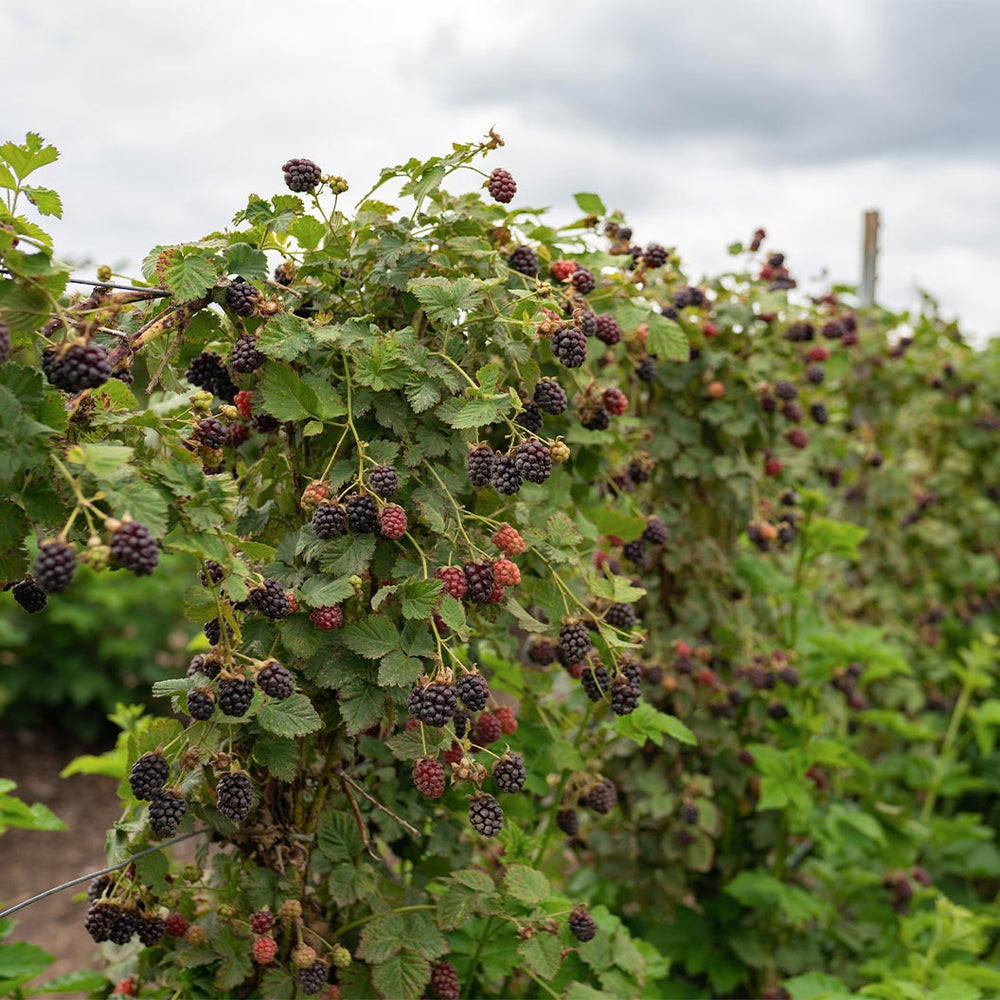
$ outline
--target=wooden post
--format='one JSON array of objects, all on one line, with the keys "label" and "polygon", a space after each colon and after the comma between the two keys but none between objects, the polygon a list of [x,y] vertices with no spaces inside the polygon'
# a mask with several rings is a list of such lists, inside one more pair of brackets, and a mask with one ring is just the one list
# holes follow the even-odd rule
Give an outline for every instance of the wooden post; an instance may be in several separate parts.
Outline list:
[{"label": "wooden post", "polygon": [[862,268],[860,288],[860,303],[863,308],[869,308],[875,305],[875,294],[877,274],[878,237],[880,218],[878,210],[869,210],[864,213],[862,261]]}]

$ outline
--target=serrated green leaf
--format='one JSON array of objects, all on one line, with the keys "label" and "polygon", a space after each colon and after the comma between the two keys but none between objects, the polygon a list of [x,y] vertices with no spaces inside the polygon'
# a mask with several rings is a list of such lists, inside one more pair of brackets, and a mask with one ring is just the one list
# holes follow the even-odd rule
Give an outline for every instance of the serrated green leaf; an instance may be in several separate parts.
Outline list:
[{"label": "serrated green leaf", "polygon": [[44,993],[87,993],[107,985],[107,979],[104,974],[95,970],[76,970],[46,981],[39,986],[32,988],[33,992]]},{"label": "serrated green leaf", "polygon": [[244,242],[237,242],[226,248],[223,254],[226,262],[227,273],[241,277],[247,280],[266,281],[270,274],[266,254]]},{"label": "serrated green leaf", "polygon": [[316,843],[324,857],[334,863],[350,861],[360,855],[363,846],[356,822],[351,814],[327,810],[321,814],[316,835]]},{"label": "serrated green leaf", "polygon": [[271,319],[259,332],[257,338],[257,348],[269,357],[284,361],[292,361],[311,347],[313,342],[311,329],[305,321],[291,313],[285,313]]},{"label": "serrated green leaf", "polygon": [[369,728],[380,719],[385,708],[385,697],[381,689],[372,684],[364,686],[359,694],[341,701],[340,706],[341,714],[344,720],[348,735],[353,736]]},{"label": "serrated green leaf", "polygon": [[649,740],[659,744],[664,734],[686,745],[697,745],[697,740],[693,732],[682,722],[674,716],[657,710],[649,702],[641,701],[637,709],[628,715],[615,718],[607,724],[620,735],[629,738],[641,746]]},{"label": "serrated green leaf", "polygon": [[300,736],[322,729],[322,720],[305,695],[301,693],[295,693],[283,700],[268,699],[257,714],[256,719],[259,725],[272,734],[286,738]]},{"label": "serrated green leaf", "polygon": [[601,217],[608,213],[601,199],[598,195],[591,193],[581,192],[575,194],[574,198],[579,208],[586,214]]},{"label": "serrated green leaf", "polygon": [[557,974],[562,962],[562,946],[558,937],[550,934],[540,933],[521,942],[518,946],[518,952],[521,956],[526,967],[544,980],[551,980]]},{"label": "serrated green leaf", "polygon": [[332,605],[345,600],[353,596],[354,591],[348,576],[332,578],[322,575],[316,575],[306,579],[300,589],[300,595],[304,603],[314,608]]},{"label": "serrated green leaf", "polygon": [[288,226],[288,231],[304,249],[312,250],[319,246],[326,232],[326,228],[322,222],[310,216],[300,216]]},{"label": "serrated green leaf", "polygon": [[342,632],[342,640],[346,646],[354,652],[369,659],[378,659],[400,648],[401,637],[397,629],[387,618],[380,616],[373,616],[348,625]]},{"label": "serrated green leaf", "polygon": [[381,659],[379,668],[378,681],[380,686],[411,686],[420,675],[423,669],[423,664],[420,659],[408,656],[401,650],[396,650]]},{"label": "serrated green leaf", "polygon": [[292,739],[277,737],[266,737],[262,736],[255,741],[253,753],[256,761],[265,767],[273,776],[282,781],[289,782],[294,780],[297,772],[299,748],[298,744]]},{"label": "serrated green leaf", "polygon": [[408,582],[403,588],[402,612],[405,618],[413,620],[425,620],[431,617],[438,600],[443,585],[440,580],[430,579]]},{"label": "serrated green leaf", "polygon": [[686,336],[678,324],[656,312],[650,312],[647,317],[648,341],[647,346],[648,352],[663,360],[678,362],[688,362],[690,354],[690,347]]},{"label": "serrated green leaf", "polygon": [[491,399],[472,399],[463,401],[449,400],[438,408],[438,415],[454,429],[470,429],[499,422],[512,409],[513,404],[508,395]]},{"label": "serrated green leaf", "polygon": [[439,616],[446,626],[455,632],[464,633],[468,627],[464,607],[460,601],[448,594],[443,594],[440,599]]},{"label": "serrated green leaf", "polygon": [[430,977],[430,964],[424,957],[405,949],[373,967],[372,980],[381,1000],[420,1000]]},{"label": "serrated green leaf", "polygon": [[319,416],[319,405],[315,392],[303,382],[297,373],[285,365],[272,364],[267,366],[261,390],[263,411],[282,421],[304,420],[312,416]]},{"label": "serrated green leaf", "polygon": [[441,276],[425,278],[416,278],[409,281],[406,289],[413,293],[421,303],[428,318],[435,322],[450,323],[457,321],[461,313],[473,310],[481,303],[485,295],[485,286],[478,280],[463,276],[453,281]]},{"label": "serrated green leaf", "polygon": [[387,746],[396,758],[400,760],[416,760],[427,756],[431,756],[442,746],[451,741],[451,737],[446,735],[443,730],[424,726],[421,732],[421,727],[394,735],[385,741]]},{"label": "serrated green leaf", "polygon": [[552,892],[549,882],[545,875],[540,872],[521,864],[514,864],[509,866],[504,878],[504,883],[507,891],[510,895],[524,903],[531,905],[539,903],[548,898]]},{"label": "serrated green leaf", "polygon": [[54,216],[62,219],[62,205],[60,197],[57,192],[49,188],[26,186],[23,189],[30,201],[43,216]]},{"label": "serrated green leaf", "polygon": [[215,265],[198,253],[185,253],[181,250],[175,253],[164,273],[164,281],[180,302],[199,298],[216,285],[218,275]]}]

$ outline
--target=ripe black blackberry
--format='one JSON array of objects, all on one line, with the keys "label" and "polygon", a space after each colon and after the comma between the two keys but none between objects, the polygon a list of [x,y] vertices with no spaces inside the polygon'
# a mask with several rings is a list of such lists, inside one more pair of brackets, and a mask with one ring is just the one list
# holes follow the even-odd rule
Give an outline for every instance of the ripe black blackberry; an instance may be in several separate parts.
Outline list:
[{"label": "ripe black blackberry", "polygon": [[217,806],[220,812],[234,823],[240,823],[247,818],[251,810],[253,793],[251,780],[245,772],[238,771],[224,773],[219,779],[217,786]]},{"label": "ripe black blackberry", "polygon": [[596,317],[596,325],[595,336],[606,345],[611,346],[619,343],[622,338],[622,331],[620,325],[614,317],[608,314],[601,314]]},{"label": "ripe black blackberry", "polygon": [[152,800],[161,790],[169,775],[169,763],[160,754],[146,753],[133,764],[129,778],[130,786],[135,797],[140,800]]},{"label": "ripe black blackberry", "polygon": [[809,410],[811,418],[818,424],[823,425],[829,421],[829,417],[827,409],[824,403],[820,402],[812,403]]},{"label": "ripe black blackberry", "polygon": [[506,204],[511,201],[517,189],[516,183],[510,172],[502,168],[497,168],[492,171],[488,183],[488,189],[491,196],[495,201]]},{"label": "ripe black blackberry", "polygon": [[109,940],[112,931],[118,921],[121,911],[116,904],[108,902],[95,902],[89,907],[85,920],[85,929],[95,942],[100,943]]},{"label": "ripe black blackberry", "polygon": [[518,470],[515,458],[509,455],[504,455],[497,453],[494,460],[492,472],[492,484],[495,490],[502,495],[513,495],[520,490],[523,484],[522,476]]},{"label": "ripe black blackberry", "polygon": [[299,193],[312,191],[320,182],[322,174],[321,170],[316,163],[306,158],[293,158],[285,162],[282,167],[285,182],[289,189]]},{"label": "ripe black blackberry", "polygon": [[103,385],[111,377],[111,363],[106,349],[101,345],[91,342],[85,344],[73,343],[62,349],[57,348],[44,351],[42,359],[42,367],[47,380],[58,389],[73,393]]},{"label": "ripe black blackberry", "polygon": [[576,322],[586,338],[596,336],[597,332],[597,315],[591,310],[585,307],[586,300],[581,296],[577,296],[577,298]]},{"label": "ripe black blackberry", "polygon": [[12,588],[12,595],[17,603],[29,614],[34,614],[43,610],[47,603],[47,594],[32,577],[28,576],[14,584]]},{"label": "ripe black blackberry", "polygon": [[537,439],[530,439],[521,443],[516,450],[514,457],[515,466],[521,477],[530,482],[537,484],[543,483],[551,476],[552,466],[552,457],[549,448],[541,441]]},{"label": "ripe black blackberry", "polygon": [[205,350],[201,355],[193,359],[185,373],[185,378],[192,384],[211,393],[224,401],[232,404],[239,389],[232,380],[228,371],[217,354]]},{"label": "ripe black blackberry", "polygon": [[668,251],[661,245],[654,243],[650,243],[642,253],[643,260],[648,268],[656,268],[661,267],[666,264],[669,258]]},{"label": "ripe black blackberry", "polygon": [[638,660],[630,659],[621,665],[621,673],[628,683],[638,688],[643,674],[643,669],[641,664]]},{"label": "ripe black blackberry", "polygon": [[191,718],[197,721],[206,721],[211,718],[214,713],[215,702],[208,690],[202,686],[189,691],[186,700],[187,711]]},{"label": "ripe black blackberry", "polygon": [[610,415],[604,408],[600,408],[589,414],[581,414],[580,418],[582,426],[586,429],[596,431],[601,431],[606,430],[610,427],[611,421]]},{"label": "ripe black blackberry", "polygon": [[137,521],[125,521],[112,535],[109,542],[111,562],[139,576],[151,575],[159,561],[158,545],[145,525]]},{"label": "ripe black blackberry", "polygon": [[697,825],[699,818],[699,811],[697,806],[692,802],[684,802],[681,807],[680,814],[683,821],[689,825]]},{"label": "ripe black blackberry", "polygon": [[206,559],[204,562],[203,567],[199,572],[199,579],[202,586],[217,585],[222,582],[226,574],[224,567],[214,560]]},{"label": "ripe black blackberry", "polygon": [[[203,632],[210,644],[214,646],[220,643],[222,636],[222,626],[219,618],[215,618],[203,624]],[[226,629],[228,637],[232,638],[233,632],[232,627],[227,625]]]},{"label": "ripe black blackberry", "polygon": [[378,525],[378,507],[374,498],[366,494],[353,494],[346,499],[346,508],[347,522],[350,530],[357,533],[373,533]]},{"label": "ripe black blackberry", "polygon": [[347,517],[345,508],[338,504],[322,504],[316,508],[312,518],[312,529],[317,538],[327,540],[345,534],[347,530]]},{"label": "ripe black blackberry", "polygon": [[219,707],[224,714],[231,717],[241,717],[246,714],[252,701],[254,687],[251,681],[241,678],[221,680],[218,685],[218,701]]},{"label": "ripe black blackberry", "polygon": [[134,910],[126,909],[121,909],[109,935],[108,939],[112,944],[124,945],[129,943],[134,934],[138,933],[141,923],[141,918]]},{"label": "ripe black blackberry", "polygon": [[11,346],[11,339],[10,328],[6,321],[0,318],[0,364],[5,364],[9,357]]},{"label": "ripe black blackberry", "polygon": [[484,836],[495,836],[500,832],[503,822],[503,810],[495,798],[487,793],[476,792],[470,804],[468,812],[470,823],[475,831]]},{"label": "ripe black blackberry", "polygon": [[187,804],[184,798],[172,792],[161,792],[154,797],[149,808],[149,821],[152,832],[158,838],[169,838],[175,835],[178,827],[187,810]]},{"label": "ripe black blackberry", "polygon": [[605,619],[609,624],[618,629],[625,630],[633,628],[636,624],[637,618],[634,605],[625,603],[614,603],[609,607],[605,613]]},{"label": "ripe black blackberry", "polygon": [[647,355],[642,358],[636,368],[636,376],[639,380],[649,382],[654,381],[657,375],[656,361],[654,356]]},{"label": "ripe black blackberry", "polygon": [[59,539],[42,542],[33,567],[32,573],[38,586],[50,595],[64,592],[72,581],[76,565],[76,554],[73,546]]},{"label": "ripe black blackberry", "polygon": [[786,666],[780,670],[778,676],[780,680],[788,686],[797,687],[801,682],[801,675],[798,669],[792,666]]},{"label": "ripe black blackberry", "polygon": [[821,332],[824,338],[833,340],[842,339],[847,331],[843,323],[838,320],[831,320],[822,325]]},{"label": "ripe black blackberry", "polygon": [[112,879],[110,875],[102,875],[92,880],[88,886],[87,895],[88,902],[93,903],[100,899],[110,887],[112,883]]},{"label": "ripe black blackberry", "polygon": [[559,650],[569,664],[585,661],[589,651],[592,647],[592,640],[586,627],[579,622],[565,624],[560,630],[558,645]]},{"label": "ripe black blackberry", "polygon": [[258,350],[256,338],[253,334],[245,333],[239,337],[232,347],[228,359],[229,365],[232,371],[242,374],[248,374],[256,371],[266,362],[266,355]]},{"label": "ripe black blackberry", "polygon": [[[226,304],[233,312],[242,317],[250,317],[254,315],[260,295],[259,291],[250,283],[241,278],[237,278],[226,288],[225,297]],[[237,348],[241,341],[249,337],[251,349],[255,349],[253,335],[246,335],[237,342]],[[229,362],[232,366],[232,354]],[[242,371],[240,367],[233,370]],[[247,371],[252,371],[256,368],[251,368]]]},{"label": "ripe black blackberry", "polygon": [[639,687],[629,682],[624,677],[613,683],[611,691],[611,707],[615,715],[624,716],[632,713],[638,706],[641,695]]},{"label": "ripe black blackberry", "polygon": [[316,995],[327,985],[328,967],[322,960],[317,960],[307,967],[299,970],[297,976],[299,990],[305,995]]},{"label": "ripe black blackberry", "polygon": [[446,725],[453,717],[457,707],[457,698],[455,688],[448,683],[433,683],[425,687],[415,686],[411,692],[408,701],[408,711],[415,718],[424,724],[440,728]]},{"label": "ripe black blackberry", "polygon": [[292,612],[291,604],[288,597],[281,584],[273,579],[265,579],[262,586],[251,591],[248,598],[252,607],[257,611],[272,619],[278,620],[289,616]]},{"label": "ripe black blackberry", "polygon": [[661,315],[675,322],[679,320],[680,316],[678,311],[673,304],[667,304],[662,306],[660,311]]},{"label": "ripe black blackberry", "polygon": [[607,669],[602,664],[595,667],[585,665],[580,678],[582,687],[590,700],[595,703],[601,700],[611,689],[611,678]]},{"label": "ripe black blackberry", "polygon": [[484,562],[470,562],[463,565],[467,585],[466,596],[471,602],[484,604],[489,602],[492,594],[495,581],[491,564]]},{"label": "ripe black blackberry", "polygon": [[550,342],[553,354],[565,367],[573,369],[581,367],[586,359],[586,336],[582,329],[573,327],[556,330],[551,336]]},{"label": "ripe black blackberry", "polygon": [[542,413],[540,408],[533,403],[528,403],[515,419],[516,424],[532,434],[537,434],[541,432],[544,422]]},{"label": "ripe black blackberry", "polygon": [[569,928],[574,937],[581,942],[586,942],[592,940],[596,933],[597,927],[595,922],[583,905],[579,903],[572,911],[568,920]]},{"label": "ripe black blackberry", "polygon": [[579,832],[579,817],[578,813],[575,809],[570,808],[558,810],[556,816],[556,824],[559,829],[571,837],[575,837]]},{"label": "ripe black blackberry", "polygon": [[774,394],[780,399],[787,401],[797,398],[798,394],[798,389],[790,382],[783,380],[779,380],[775,383],[774,390]]},{"label": "ripe black blackberry", "polygon": [[216,449],[221,448],[226,443],[228,436],[227,428],[217,418],[209,416],[198,421],[195,425],[193,435],[205,448]]},{"label": "ripe black blackberry", "polygon": [[219,658],[211,654],[196,654],[191,660],[187,669],[186,675],[190,677],[200,673],[209,679],[213,679],[219,674],[221,667],[221,662]]},{"label": "ripe black blackberry", "polygon": [[641,537],[627,543],[623,547],[623,556],[638,568],[644,569],[646,565],[646,541]]},{"label": "ripe black blackberry", "polygon": [[508,259],[508,266],[512,269],[530,277],[535,277],[538,273],[539,267],[537,255],[532,248],[523,245],[516,247]]},{"label": "ripe black blackberry", "polygon": [[490,693],[486,679],[478,673],[462,674],[456,683],[456,692],[458,697],[470,711],[477,712],[485,709]]},{"label": "ripe black blackberry", "polygon": [[826,375],[825,370],[820,364],[814,364],[807,367],[806,372],[806,377],[809,382],[816,385],[822,384],[825,380]]},{"label": "ripe black blackberry", "polygon": [[430,988],[435,1000],[460,1000],[461,987],[457,971],[450,962],[442,960],[435,963],[431,969]]},{"label": "ripe black blackberry", "polygon": [[643,539],[653,545],[665,543],[669,537],[669,532],[666,526],[662,520],[654,515],[647,518],[646,527],[642,535]]},{"label": "ripe black blackberry", "polygon": [[370,470],[367,475],[368,484],[374,493],[383,498],[391,497],[399,488],[398,474],[395,468],[389,465],[379,465]]},{"label": "ripe black blackberry", "polygon": [[279,662],[271,660],[257,676],[257,684],[265,694],[279,700],[287,699],[293,692],[295,685],[295,679],[289,670]]},{"label": "ripe black blackberry", "polygon": [[527,774],[523,758],[518,753],[508,752],[495,763],[492,770],[492,775],[498,790],[511,794],[521,791],[526,781]]},{"label": "ripe black blackberry", "polygon": [[602,777],[599,783],[591,788],[581,801],[586,807],[599,814],[603,815],[608,813],[617,801],[617,790],[613,782],[606,777]]},{"label": "ripe black blackberry", "polygon": [[594,289],[596,285],[595,278],[591,271],[586,268],[581,267],[577,267],[571,278],[571,282],[574,289],[582,295],[586,295]]},{"label": "ripe black blackberry", "polygon": [[278,430],[281,425],[279,420],[270,414],[263,413],[254,417],[253,422],[253,427],[262,434],[271,434]]},{"label": "ripe black blackberry", "polygon": [[536,384],[533,396],[533,400],[540,410],[551,415],[560,415],[567,409],[568,403],[566,392],[557,380],[550,378],[542,378]]},{"label": "ripe black blackberry", "polygon": [[461,709],[456,709],[452,721],[455,734],[458,739],[462,739],[470,729],[472,725],[472,716],[467,712]]},{"label": "ripe black blackberry", "polygon": [[483,487],[489,485],[492,478],[495,460],[495,454],[492,448],[486,445],[479,445],[469,451],[466,464],[466,469],[471,485],[478,487]]},{"label": "ripe black blackberry", "polygon": [[164,936],[166,928],[165,921],[158,917],[147,916],[140,919],[137,931],[140,942],[146,947],[150,947],[154,946],[160,942]]}]

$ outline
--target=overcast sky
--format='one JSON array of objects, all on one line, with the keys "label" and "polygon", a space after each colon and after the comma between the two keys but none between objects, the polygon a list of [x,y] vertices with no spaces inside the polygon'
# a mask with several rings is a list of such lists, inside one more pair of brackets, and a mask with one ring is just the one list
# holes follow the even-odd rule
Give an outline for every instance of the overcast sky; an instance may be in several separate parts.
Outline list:
[{"label": "overcast sky", "polygon": [[513,171],[521,204],[552,205],[558,221],[574,218],[573,191],[594,191],[628,215],[639,241],[677,245],[695,276],[726,265],[725,246],[762,224],[802,280],[827,270],[836,281],[858,279],[862,210],[877,206],[883,213],[879,298],[895,307],[914,304],[918,285],[938,295],[944,311],[980,335],[1000,331],[993,286],[1000,269],[1000,0],[735,0],[496,3],[383,0],[369,3],[175,0],[161,6],[94,0],[72,11],[64,3],[0,5],[7,97],[0,115],[0,139],[37,130],[62,150],[62,160],[37,179],[63,194],[65,218],[53,227],[61,255],[130,266],[132,272],[151,245],[190,239],[227,224],[251,191],[267,196],[282,189],[280,166],[290,156],[306,156],[347,179],[360,196],[384,165],[445,151],[453,140],[474,140],[494,125],[508,143],[490,162]]}]

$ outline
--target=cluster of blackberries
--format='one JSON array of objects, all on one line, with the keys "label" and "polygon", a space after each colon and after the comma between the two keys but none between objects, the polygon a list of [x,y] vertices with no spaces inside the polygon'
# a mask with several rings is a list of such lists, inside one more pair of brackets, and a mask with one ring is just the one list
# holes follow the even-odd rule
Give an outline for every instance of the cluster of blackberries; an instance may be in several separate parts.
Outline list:
[{"label": "cluster of blackberries", "polygon": [[495,451],[487,445],[480,445],[470,450],[467,459],[466,468],[471,485],[478,487],[492,486],[501,495],[511,495],[519,491],[525,481],[537,484],[543,484],[551,475],[553,460],[551,451],[540,439],[531,438],[522,442],[512,453],[504,454]]},{"label": "cluster of blackberries", "polygon": [[111,377],[111,363],[106,348],[93,342],[86,343],[71,343],[61,348],[54,348],[44,351],[42,357],[42,369],[48,381],[57,388],[68,392],[75,393],[102,385]]},{"label": "cluster of blackberries", "polygon": [[159,942],[163,938],[166,926],[164,920],[151,913],[120,905],[115,901],[98,898],[89,907],[84,924],[87,931],[96,943],[108,942],[125,946],[134,936],[138,936],[144,946],[151,947]]}]

